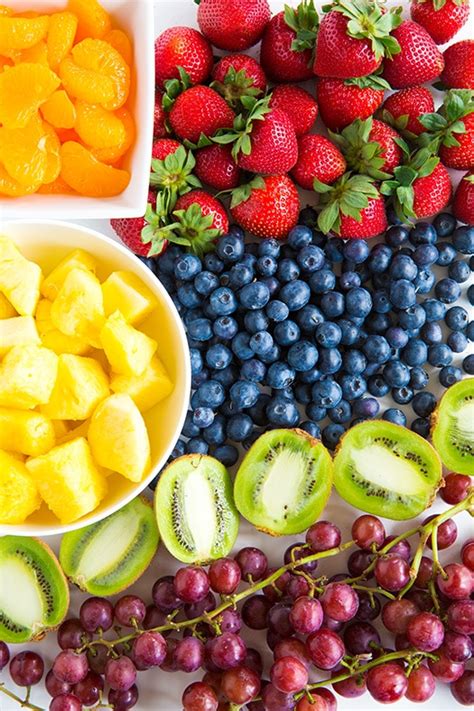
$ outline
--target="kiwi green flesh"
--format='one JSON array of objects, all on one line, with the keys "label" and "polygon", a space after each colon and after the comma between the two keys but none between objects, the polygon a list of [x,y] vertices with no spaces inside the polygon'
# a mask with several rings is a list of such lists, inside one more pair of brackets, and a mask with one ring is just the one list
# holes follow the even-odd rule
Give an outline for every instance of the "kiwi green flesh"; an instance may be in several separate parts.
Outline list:
[{"label": "kiwi green flesh", "polygon": [[235,482],[234,494],[237,507],[241,514],[256,527],[272,535],[286,535],[299,533],[307,529],[318,517],[327,502],[332,487],[332,458],[322,443],[301,430],[281,430],[266,432],[254,443],[245,457],[238,471]]},{"label": "kiwi green flesh", "polygon": [[148,567],[157,549],[159,541],[158,529],[151,504],[143,497],[138,497],[117,512],[97,523],[64,535],[60,549],[60,559],[62,567],[70,580],[83,590],[97,596],[106,596],[118,593],[129,587]]},{"label": "kiwi green flesh", "polygon": [[67,582],[55,557],[51,550],[39,541],[33,538],[10,536],[0,537],[0,640],[9,643],[22,643],[41,636],[48,629],[57,627],[65,617],[69,603],[69,593]]},{"label": "kiwi green flesh", "polygon": [[391,423],[377,420],[365,422],[355,426],[343,437],[334,460],[334,483],[339,495],[349,503],[363,511],[391,519],[402,520],[416,516],[428,507],[442,481],[442,471],[441,462],[434,448],[423,438],[407,429]]},{"label": "kiwi green flesh", "polygon": [[155,493],[155,511],[161,537],[169,552],[180,561],[186,563],[200,563],[226,556],[230,552],[237,536],[239,523],[238,513],[234,504],[230,477],[225,467],[219,461],[209,456],[191,455],[176,459],[162,472]]},{"label": "kiwi green flesh", "polygon": [[432,432],[432,439],[444,465],[449,469],[456,472],[474,476],[474,377],[462,381],[450,387],[441,400],[438,408],[433,416],[434,424]]}]

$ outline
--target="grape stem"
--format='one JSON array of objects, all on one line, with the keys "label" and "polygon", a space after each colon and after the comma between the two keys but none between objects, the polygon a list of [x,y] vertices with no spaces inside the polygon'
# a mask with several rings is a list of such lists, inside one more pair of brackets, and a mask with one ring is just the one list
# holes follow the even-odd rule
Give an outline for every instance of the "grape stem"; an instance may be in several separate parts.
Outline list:
[{"label": "grape stem", "polygon": [[42,708],[30,702],[29,697],[30,690],[28,687],[27,695],[24,700],[9,690],[5,687],[4,683],[0,682],[0,691],[18,703],[20,707],[29,709],[33,711],[46,711]]}]

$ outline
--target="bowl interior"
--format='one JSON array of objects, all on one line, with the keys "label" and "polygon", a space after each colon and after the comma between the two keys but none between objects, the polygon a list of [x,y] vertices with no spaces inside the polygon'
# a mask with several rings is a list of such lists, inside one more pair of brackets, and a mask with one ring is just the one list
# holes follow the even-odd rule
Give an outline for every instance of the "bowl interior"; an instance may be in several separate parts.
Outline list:
[{"label": "bowl interior", "polygon": [[173,392],[144,415],[150,436],[152,466],[148,477],[138,484],[129,481],[120,475],[114,474],[108,478],[108,493],[97,509],[71,525],[61,525],[45,504],[23,524],[14,526],[0,526],[0,534],[31,535],[52,535],[82,527],[105,517],[124,505],[146,487],[165,463],[181,431],[187,409],[190,389],[190,371],[189,354],[185,333],[179,316],[166,290],[151,272],[126,248],[94,231],[67,223],[18,221],[2,223],[1,232],[11,238],[26,257],[40,264],[44,274],[48,274],[65,256],[75,249],[80,248],[92,254],[98,261],[98,277],[102,282],[113,270],[127,270],[136,273],[155,295],[158,301],[158,308],[138,327],[159,343],[157,353],[164,363],[175,385]]}]

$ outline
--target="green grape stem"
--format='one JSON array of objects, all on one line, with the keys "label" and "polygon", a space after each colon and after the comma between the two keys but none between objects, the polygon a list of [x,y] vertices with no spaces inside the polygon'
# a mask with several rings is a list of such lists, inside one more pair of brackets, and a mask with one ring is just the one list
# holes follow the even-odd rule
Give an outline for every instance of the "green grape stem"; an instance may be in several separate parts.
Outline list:
[{"label": "green grape stem", "polygon": [[30,691],[30,687],[28,687],[26,697],[23,699],[12,692],[6,688],[4,683],[0,681],[0,691],[10,698],[15,701],[19,704],[21,708],[26,708],[32,711],[46,711],[42,708],[32,703],[29,699]]}]

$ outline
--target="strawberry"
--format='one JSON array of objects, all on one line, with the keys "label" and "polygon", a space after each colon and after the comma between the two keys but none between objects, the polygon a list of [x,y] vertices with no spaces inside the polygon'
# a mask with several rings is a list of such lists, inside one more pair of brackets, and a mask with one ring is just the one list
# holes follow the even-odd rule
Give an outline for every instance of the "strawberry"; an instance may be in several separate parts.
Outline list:
[{"label": "strawberry", "polygon": [[158,36],[155,42],[155,82],[162,89],[167,80],[179,78],[178,67],[182,67],[189,76],[192,84],[199,84],[205,82],[210,76],[213,64],[213,56],[211,46],[202,34],[193,28],[177,26],[168,29]]},{"label": "strawberry", "polygon": [[390,125],[370,117],[364,121],[358,119],[344,129],[341,134],[331,133],[331,137],[340,148],[351,170],[380,180],[389,177],[402,160],[402,150],[399,144],[402,140],[399,134]]},{"label": "strawberry", "polygon": [[[218,233],[214,237],[227,233],[229,228],[229,223],[226,211],[222,203],[212,195],[202,190],[195,190],[182,195],[177,202],[173,214],[178,216],[180,212],[186,213],[195,206],[198,206],[200,212],[203,218],[209,218],[204,220],[202,224],[188,225],[187,235],[194,243],[194,249],[197,245],[196,240],[201,237],[200,230],[206,228],[207,231],[214,231]],[[195,229],[196,234],[192,234]]]},{"label": "strawberry", "polygon": [[[110,220],[110,224],[121,241],[136,255],[145,257],[149,255],[150,247],[142,241],[142,230],[149,224],[144,216],[136,218],[119,218]],[[148,203],[154,206],[156,199],[156,194],[149,190],[148,199]],[[167,242],[162,245],[162,252],[166,248]]]},{"label": "strawberry", "polygon": [[213,83],[210,85],[219,92],[232,107],[239,101],[242,96],[258,96],[265,92],[267,84],[267,80],[264,72],[259,63],[251,57],[244,54],[227,55],[219,60],[214,67],[212,74]]},{"label": "strawberry", "polygon": [[172,154],[176,152],[176,150],[180,148],[182,144],[176,140],[168,138],[161,138],[154,141],[152,148],[152,159],[164,160],[167,156]]},{"label": "strawberry", "polygon": [[296,183],[301,187],[312,191],[315,178],[322,183],[330,184],[342,176],[346,168],[346,161],[339,149],[324,136],[315,134],[308,134],[299,138],[298,143],[299,152],[298,160],[291,173]]},{"label": "strawberry", "polygon": [[425,148],[416,152],[405,165],[395,168],[394,177],[382,183],[380,190],[385,196],[392,196],[395,210],[401,220],[426,218],[443,210],[450,202],[452,191],[451,181],[447,170],[437,157],[433,156],[429,148]]},{"label": "strawberry", "polygon": [[445,63],[445,67],[441,75],[441,81],[446,87],[453,88],[459,88],[474,89],[474,39],[468,39],[453,44],[445,50],[443,55]]},{"label": "strawberry", "polygon": [[150,185],[157,190],[169,191],[163,198],[164,202],[169,206],[172,200],[194,188],[202,186],[200,182],[193,173],[196,161],[191,151],[187,151],[182,145],[172,139],[160,139],[154,143],[154,151],[156,155],[152,160],[152,170],[150,176]]},{"label": "strawberry", "polygon": [[365,76],[375,72],[380,65],[384,57],[390,57],[400,51],[399,44],[389,35],[402,21],[399,11],[384,12],[375,0],[336,0],[321,21],[317,39],[315,64],[313,68],[316,75],[324,77],[351,78]]},{"label": "strawberry", "polygon": [[410,7],[411,18],[426,29],[437,44],[444,44],[454,37],[464,24],[467,22],[469,14],[469,0],[412,0]]},{"label": "strawberry", "polygon": [[174,132],[179,138],[188,140],[193,143],[197,143],[202,134],[210,138],[220,129],[232,126],[235,115],[224,99],[214,90],[209,87],[199,85],[187,89],[177,97],[169,112],[169,122]]},{"label": "strawberry", "polygon": [[393,88],[402,88],[419,85],[434,79],[442,72],[444,65],[443,56],[428,32],[419,24],[410,20],[405,20],[393,33],[393,37],[398,41],[401,51],[384,62],[383,76]]},{"label": "strawberry", "polygon": [[195,155],[196,161],[195,173],[200,180],[215,189],[220,191],[233,189],[239,185],[241,176],[241,171],[233,159],[230,146],[216,145],[205,147],[197,151]]},{"label": "strawberry", "polygon": [[432,94],[427,88],[420,86],[406,88],[396,92],[387,98],[382,106],[382,116],[385,121],[401,132],[407,132],[413,136],[416,136],[426,130],[419,119],[425,114],[434,112],[434,103]]},{"label": "strawberry", "polygon": [[317,102],[308,91],[296,85],[284,84],[275,87],[272,92],[270,100],[270,107],[280,109],[286,112],[298,137],[308,132],[312,127],[318,115],[318,109]]},{"label": "strawberry", "polygon": [[239,51],[247,49],[256,44],[261,38],[265,28],[271,17],[271,11],[267,0],[200,0],[197,17],[199,26],[201,31],[213,45],[221,49],[232,51]]},{"label": "strawberry", "polygon": [[267,238],[285,239],[289,231],[297,224],[300,207],[298,192],[294,184],[286,174],[262,177],[257,175],[249,184],[240,187],[233,193],[230,211],[233,219],[244,229],[258,237]]},{"label": "strawberry", "polygon": [[233,143],[232,154],[240,168],[252,172],[266,174],[286,173],[295,165],[298,155],[298,148],[296,135],[291,121],[286,113],[280,109],[271,109],[269,105],[270,97],[257,101],[250,98],[245,99],[246,104],[249,108],[249,113],[246,119],[241,114],[235,120],[233,129],[229,131],[221,131],[213,140],[218,143],[225,144]]},{"label": "strawberry", "polygon": [[429,113],[422,117],[421,121],[427,132],[421,134],[418,141],[421,146],[428,146],[433,153],[438,153],[443,164],[447,167],[462,170],[468,170],[474,167],[474,99],[470,90],[449,90],[445,96],[444,103],[436,113]]},{"label": "strawberry", "polygon": [[357,118],[364,119],[372,115],[382,103],[385,89],[390,87],[386,81],[375,75],[366,77],[346,80],[326,78],[318,79],[316,86],[316,93],[319,110],[322,120],[328,129],[335,131],[340,130],[351,123]]},{"label": "strawberry", "polygon": [[313,189],[320,194],[319,204],[318,227],[325,234],[332,233],[343,239],[364,239],[377,236],[385,231],[387,227],[387,220],[385,211],[384,200],[371,178],[361,175],[353,175],[349,172],[343,175],[334,185],[329,186],[315,179]]},{"label": "strawberry", "polygon": [[441,145],[439,155],[442,162],[449,168],[453,168],[459,170],[470,170],[474,168],[474,111],[465,117],[462,121],[464,128],[463,132],[452,131],[452,135],[458,144],[457,146],[445,144]]},{"label": "strawberry", "polygon": [[463,176],[455,192],[453,203],[453,212],[455,216],[459,221],[469,225],[474,224],[474,171],[471,170]]},{"label": "strawberry", "polygon": [[162,103],[163,97],[163,93],[157,89],[155,95],[154,118],[154,123],[153,134],[154,138],[164,138],[167,134],[165,122],[166,118],[166,114],[163,108]]},{"label": "strawberry", "polygon": [[302,81],[312,78],[313,74],[312,70],[313,58],[319,21],[317,12],[314,6],[313,0],[304,0],[295,8],[285,6],[285,10],[279,13],[272,18],[266,28],[262,39],[260,61],[268,77],[275,82],[295,82]]}]

